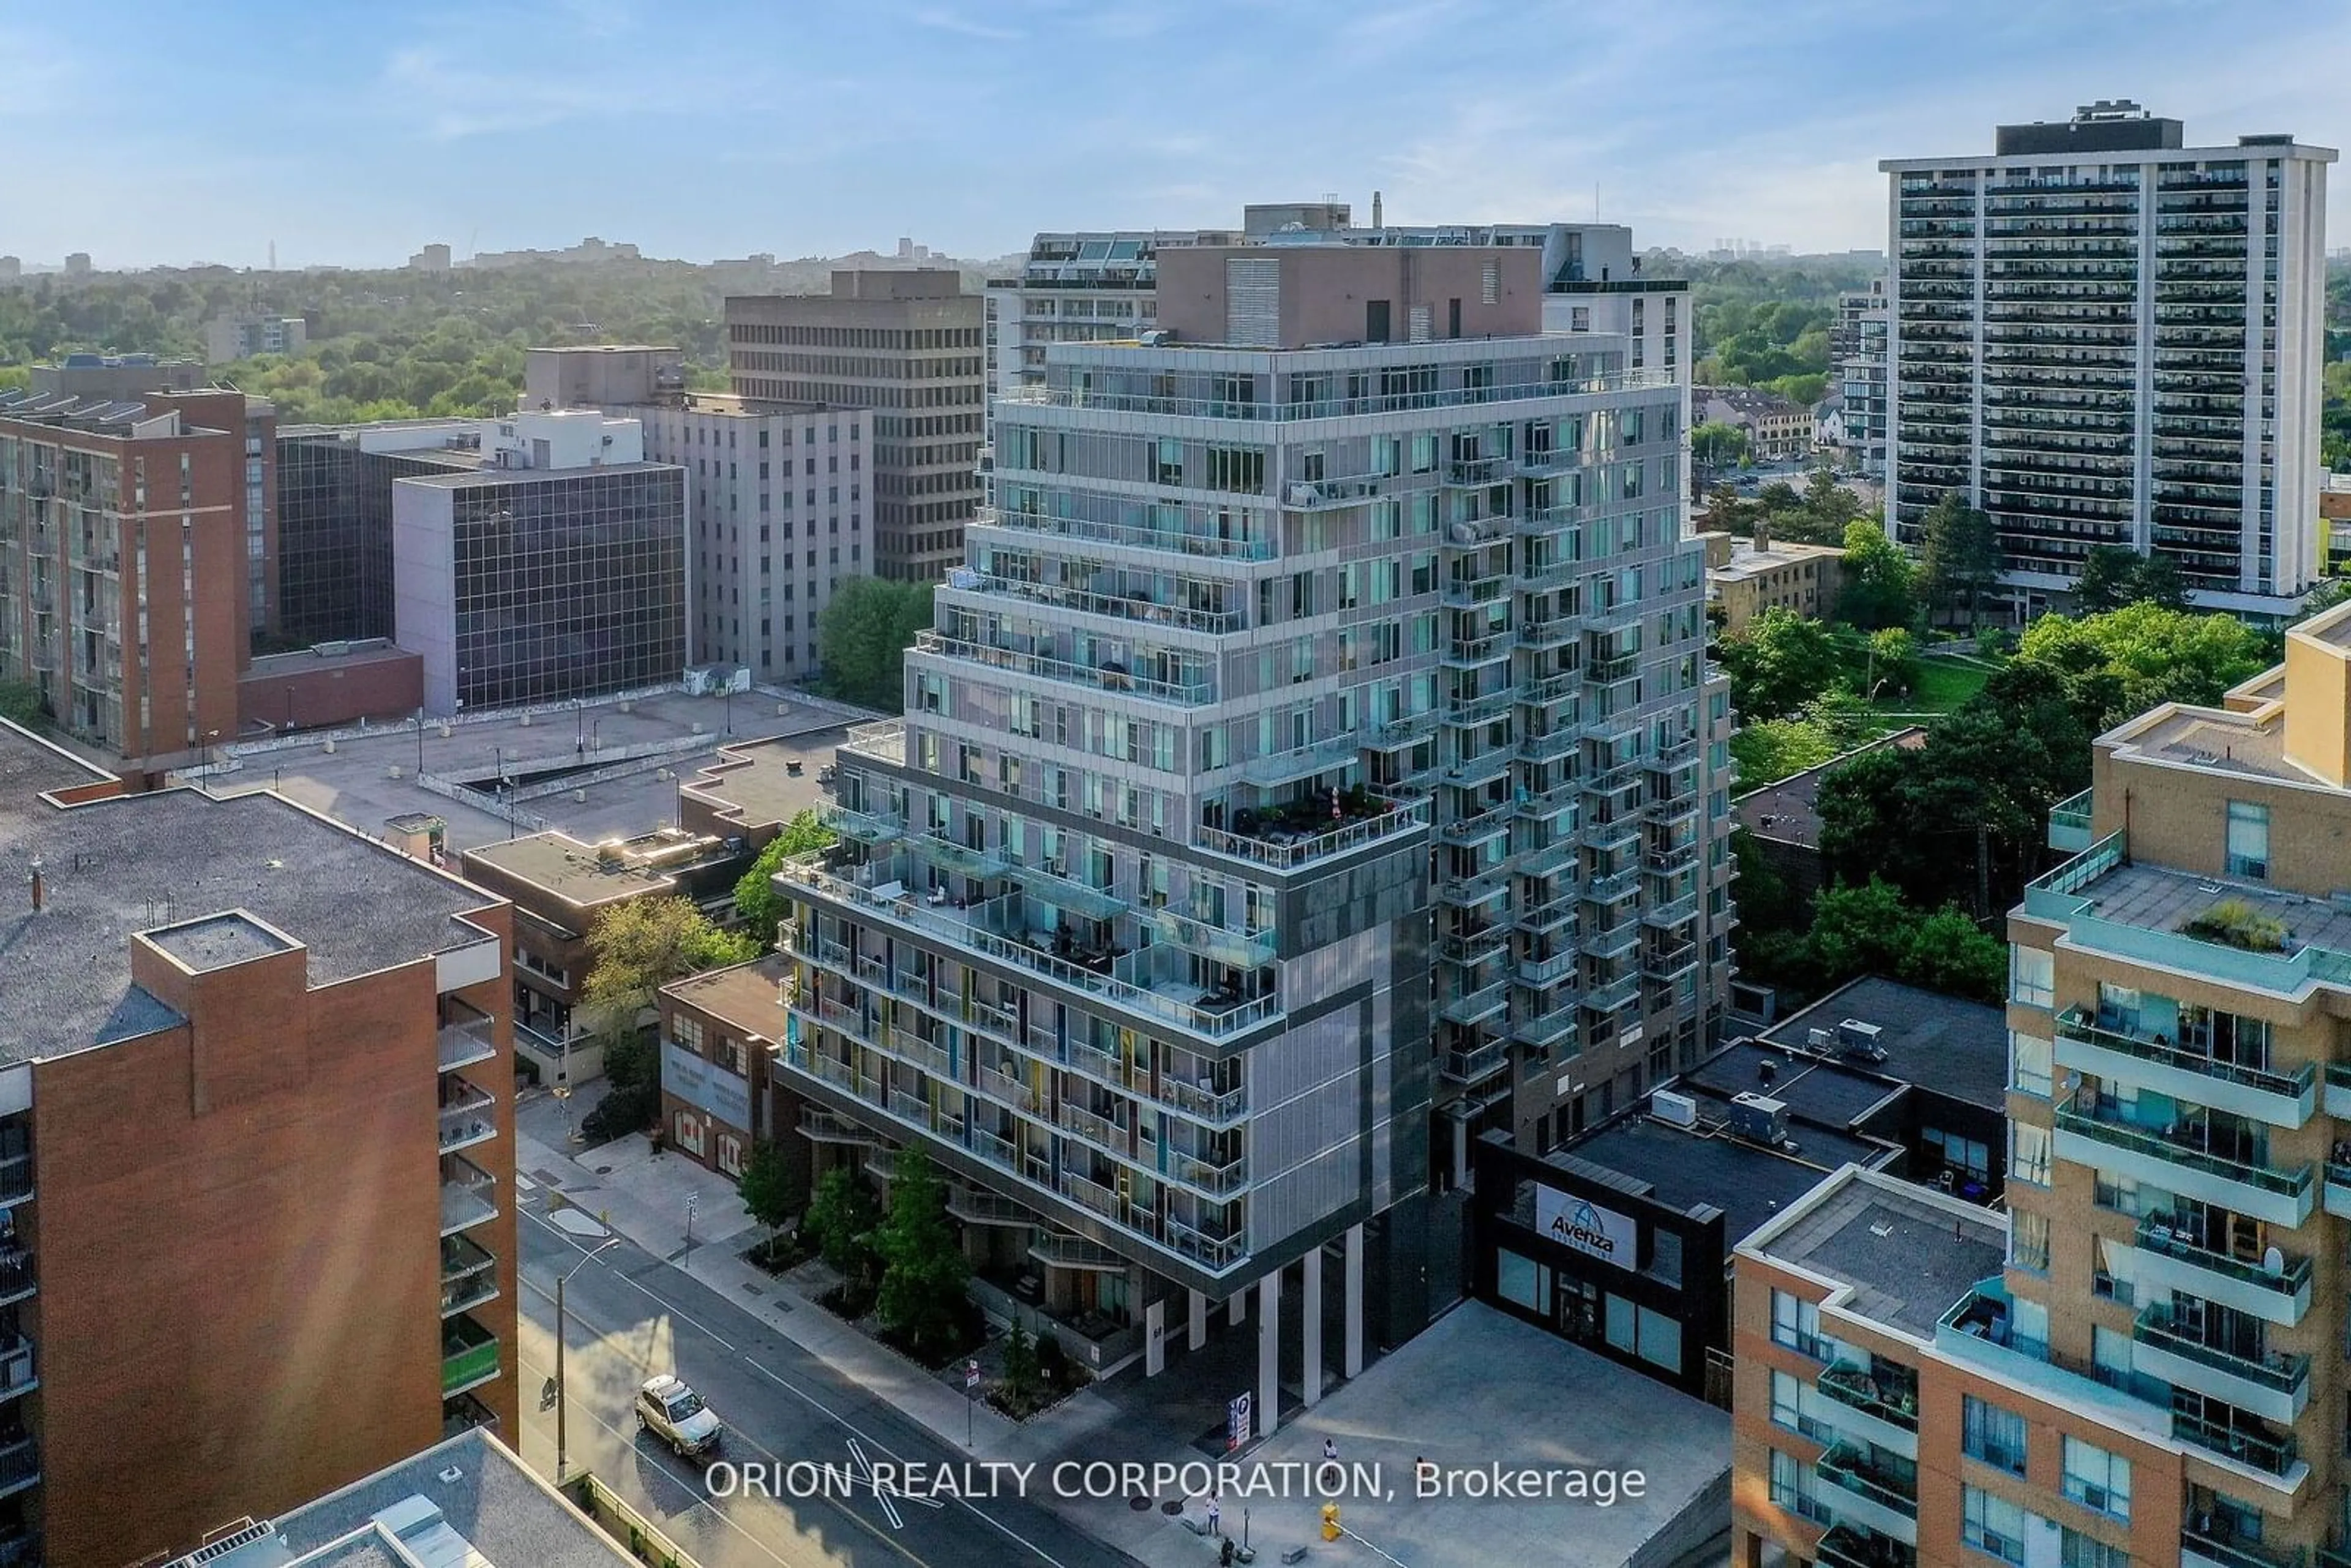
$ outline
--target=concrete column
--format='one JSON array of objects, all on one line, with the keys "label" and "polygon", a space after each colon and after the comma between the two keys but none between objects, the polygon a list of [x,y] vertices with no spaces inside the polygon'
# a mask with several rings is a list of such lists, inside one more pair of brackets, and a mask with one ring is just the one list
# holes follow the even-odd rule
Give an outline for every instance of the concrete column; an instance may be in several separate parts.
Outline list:
[{"label": "concrete column", "polygon": [[1278,1370],[1280,1273],[1278,1270],[1259,1281],[1259,1374],[1254,1426],[1259,1436],[1270,1437],[1278,1430],[1279,1392]]},{"label": "concrete column", "polygon": [[1460,1190],[1468,1186],[1468,1146],[1469,1136],[1469,1124],[1466,1120],[1455,1119],[1451,1123],[1452,1138],[1452,1184],[1455,1190]]},{"label": "concrete column", "polygon": [[1228,1323],[1233,1326],[1238,1326],[1247,1322],[1249,1289],[1245,1286],[1228,1300]]},{"label": "concrete column", "polygon": [[1344,1338],[1343,1364],[1344,1375],[1351,1380],[1360,1375],[1364,1365],[1364,1236],[1362,1223],[1351,1226],[1345,1234],[1343,1276]]},{"label": "concrete column", "polygon": [[1196,1351],[1205,1347],[1207,1324],[1207,1300],[1204,1292],[1195,1290],[1189,1291],[1188,1331],[1187,1348]]},{"label": "concrete column", "polygon": [[1146,1376],[1158,1376],[1165,1369],[1165,1302],[1164,1299],[1151,1301],[1145,1312]]},{"label": "concrete column", "polygon": [[1323,1384],[1322,1334],[1322,1249],[1318,1246],[1307,1251],[1301,1260],[1303,1279],[1301,1307],[1303,1317],[1303,1403],[1310,1407],[1320,1402]]}]

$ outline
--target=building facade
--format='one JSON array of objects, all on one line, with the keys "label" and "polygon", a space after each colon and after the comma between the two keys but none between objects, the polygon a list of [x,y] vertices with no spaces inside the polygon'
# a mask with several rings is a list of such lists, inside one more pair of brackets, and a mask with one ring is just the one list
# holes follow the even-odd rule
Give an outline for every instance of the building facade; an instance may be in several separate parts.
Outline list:
[{"label": "building facade", "polygon": [[212,364],[223,364],[263,354],[296,354],[307,344],[308,327],[305,318],[222,315],[205,324],[206,361]]},{"label": "building facade", "polygon": [[[2345,1267],[2331,1218],[2351,1214],[2350,1104],[2341,1085],[2351,925],[2335,896],[2339,841],[2351,825],[2351,605],[2289,631],[2283,664],[2231,692],[2220,709],[2166,705],[2098,738],[2090,792],[2052,813],[2051,845],[2071,856],[2032,884],[2011,918],[2007,1216],[1956,1236],[1948,1215],[1928,1212],[1935,1264],[1868,1265],[1884,1200],[1826,1193],[1758,1244],[1752,1292],[1743,1260],[1738,1310],[1758,1365],[1741,1370],[1740,1496],[1773,1503],[1740,1511],[1740,1529],[1803,1556],[1844,1562],[1813,1539],[1824,1524],[1850,1554],[1888,1540],[1925,1562],[1959,1561],[1961,1543],[2028,1563],[2036,1540],[2064,1545],[2064,1562],[2179,1562],[2186,1568],[2276,1568],[2345,1561],[2351,1481],[2343,1456]],[[1921,1282],[1889,1291],[1886,1277],[1907,1271]]]},{"label": "building facade", "polygon": [[1840,421],[1840,445],[1865,476],[1881,480],[1886,476],[1888,422],[1887,381],[1888,305],[1884,280],[1874,280],[1868,289],[1844,292],[1839,295],[1837,318],[1832,330],[1831,352]]},{"label": "building facade", "polygon": [[[963,292],[958,274],[939,269],[835,272],[829,296],[731,296],[726,304],[732,390],[737,396],[762,403],[809,403],[870,411],[871,473],[861,470],[863,454],[836,450],[802,455],[801,492],[820,499],[824,516],[841,515],[871,497],[872,574],[892,580],[936,581],[963,559],[963,534],[980,497],[977,469],[987,394],[983,358],[983,301]],[[817,514],[819,500],[808,499],[803,517]]]},{"label": "building facade", "polygon": [[1708,603],[1718,610],[1722,633],[1736,636],[1767,609],[1781,608],[1809,619],[1824,619],[1833,612],[1843,585],[1843,548],[1771,539],[1768,524],[1758,522],[1753,537],[1742,538],[1726,533],[1706,533]]},{"label": "building facade", "polygon": [[1805,457],[1812,449],[1814,425],[1812,413],[1804,405],[1764,390],[1742,387],[1696,387],[1692,391],[1693,418],[1697,423],[1722,423],[1742,431],[1748,436],[1750,459],[1757,463],[1782,463]]},{"label": "building facade", "polygon": [[2092,547],[2117,546],[2173,558],[2195,601],[2210,607],[2273,614],[2291,606],[2313,580],[2321,383],[2326,167],[2337,154],[2277,136],[2245,136],[2231,147],[2186,147],[2180,121],[2150,117],[2133,103],[2099,102],[2064,123],[2000,127],[1993,154],[1885,161],[1890,185],[1888,522],[1912,544],[1927,510],[1951,493],[1992,517],[2009,583],[2027,612],[2071,587]]},{"label": "building facade", "polygon": [[517,1431],[511,1058],[507,1020],[507,910],[499,900],[265,791],[220,800],[183,788],[139,795],[22,731],[0,723],[0,834],[30,866],[0,919],[10,954],[0,986],[0,1551],[12,1563],[106,1568],[183,1549],[228,1520],[288,1507],[356,1479],[465,1427]]},{"label": "building facade", "polygon": [[856,479],[872,475],[872,412],[811,403],[758,402],[732,395],[686,392],[677,350],[591,347],[530,350],[526,374],[525,407],[591,408],[640,422],[647,460],[678,465],[689,475],[692,528],[691,662],[748,668],[760,682],[794,682],[819,668],[818,618],[841,580],[873,573],[872,491]]},{"label": "building facade", "polygon": [[528,706],[662,685],[677,680],[686,664],[686,474],[675,465],[644,462],[640,423],[586,411],[531,412],[481,423],[470,466],[455,465],[455,453],[440,455],[444,471],[394,480],[392,488],[394,641],[423,660],[425,708],[438,717],[469,707]]},{"label": "building facade", "polygon": [[283,641],[295,645],[392,637],[394,629],[392,487],[396,479],[448,472],[479,450],[477,422],[417,419],[345,426],[287,425],[277,433],[275,474],[279,628]]},{"label": "building facade", "polygon": [[237,735],[237,679],[249,662],[252,628],[269,614],[271,409],[237,392],[152,392],[136,402],[23,393],[0,403],[0,676],[32,685],[68,735],[120,758],[131,775],[148,778],[200,759],[206,747]]}]

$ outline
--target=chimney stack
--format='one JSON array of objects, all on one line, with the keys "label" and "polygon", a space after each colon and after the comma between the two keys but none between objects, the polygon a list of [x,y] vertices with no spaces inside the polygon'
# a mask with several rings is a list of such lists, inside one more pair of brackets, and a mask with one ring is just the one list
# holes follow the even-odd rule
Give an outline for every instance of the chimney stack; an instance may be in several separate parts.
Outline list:
[{"label": "chimney stack", "polygon": [[1760,553],[1768,551],[1771,544],[1770,523],[1766,518],[1759,517],[1753,525],[1752,540],[1753,549]]},{"label": "chimney stack", "polygon": [[1383,227],[1383,214],[1382,193],[1374,190],[1371,212],[1371,226],[1375,229]]}]

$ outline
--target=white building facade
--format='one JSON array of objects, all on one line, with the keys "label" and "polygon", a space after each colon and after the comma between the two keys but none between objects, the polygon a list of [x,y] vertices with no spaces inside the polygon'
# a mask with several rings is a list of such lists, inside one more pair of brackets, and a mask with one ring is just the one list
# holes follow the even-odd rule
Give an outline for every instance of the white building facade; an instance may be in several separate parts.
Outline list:
[{"label": "white building facade", "polygon": [[1954,491],[1992,517],[2018,608],[2027,613],[2070,587],[2090,549],[2107,544],[2171,557],[2197,602],[2267,615],[2289,611],[2316,575],[2326,171],[2336,152],[2278,136],[2245,136],[2231,147],[2186,147],[2181,126],[2124,101],[2088,105],[2068,122],[2000,127],[1993,154],[1885,161],[1889,178],[1889,517],[1901,537],[1915,543],[1921,517]]}]

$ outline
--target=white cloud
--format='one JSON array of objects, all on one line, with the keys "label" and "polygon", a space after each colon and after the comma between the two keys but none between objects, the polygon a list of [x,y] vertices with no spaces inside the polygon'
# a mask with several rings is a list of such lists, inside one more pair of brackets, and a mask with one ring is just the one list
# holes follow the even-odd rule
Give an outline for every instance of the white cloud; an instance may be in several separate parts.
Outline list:
[{"label": "white cloud", "polygon": [[1024,36],[1020,31],[979,21],[958,12],[941,7],[927,7],[914,12],[911,19],[919,26],[976,39],[1000,42],[1017,41]]}]

